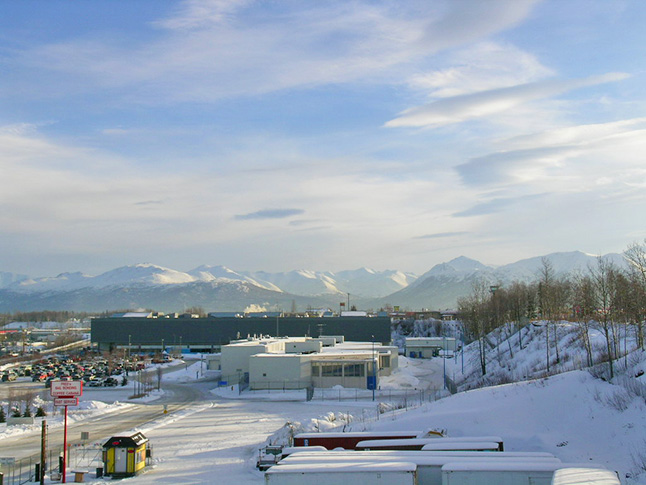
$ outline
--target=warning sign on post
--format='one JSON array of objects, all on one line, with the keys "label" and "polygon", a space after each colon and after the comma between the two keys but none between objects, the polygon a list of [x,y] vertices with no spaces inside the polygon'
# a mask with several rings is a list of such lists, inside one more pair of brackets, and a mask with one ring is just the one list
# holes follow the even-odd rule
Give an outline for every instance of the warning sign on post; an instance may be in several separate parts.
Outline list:
[{"label": "warning sign on post", "polygon": [[51,383],[51,391],[50,393],[52,397],[77,397],[82,395],[82,381],[60,381],[53,380]]}]

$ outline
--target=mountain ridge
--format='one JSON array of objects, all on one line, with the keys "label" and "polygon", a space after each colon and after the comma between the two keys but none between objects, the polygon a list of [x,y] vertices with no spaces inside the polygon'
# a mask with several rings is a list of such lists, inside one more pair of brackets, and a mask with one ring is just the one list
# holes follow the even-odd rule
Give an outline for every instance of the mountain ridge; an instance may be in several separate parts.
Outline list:
[{"label": "mountain ridge", "polygon": [[[464,256],[436,265],[420,276],[397,270],[379,271],[367,268],[334,272],[301,269],[280,273],[272,273],[261,271],[236,271],[223,265],[202,265],[185,272],[149,263],[141,263],[119,267],[93,277],[80,272],[62,273],[54,277],[33,278],[6,272],[0,273],[0,311],[20,311],[26,309],[61,309],[94,311],[111,308],[153,308],[163,311],[176,311],[193,306],[203,306],[210,311],[239,311],[250,305],[286,310],[295,307],[319,307],[340,308],[340,303],[350,299],[352,305],[364,308],[380,308],[389,305],[410,309],[439,309],[454,308],[459,297],[469,294],[475,279],[480,278],[491,284],[506,284],[515,280],[529,282],[536,278],[544,260],[548,260],[557,275],[585,270],[596,262],[597,257],[578,251],[570,251],[534,257],[495,267]],[[624,264],[621,254],[612,253],[604,256],[616,264]]]}]

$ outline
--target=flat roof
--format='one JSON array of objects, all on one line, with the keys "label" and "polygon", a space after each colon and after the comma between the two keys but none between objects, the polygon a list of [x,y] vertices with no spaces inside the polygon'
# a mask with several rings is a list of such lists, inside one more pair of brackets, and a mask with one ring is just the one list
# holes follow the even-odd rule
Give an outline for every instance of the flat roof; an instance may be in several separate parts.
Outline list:
[{"label": "flat roof", "polygon": [[415,472],[417,468],[416,463],[395,461],[391,462],[376,462],[361,460],[341,463],[318,463],[296,464],[292,465],[287,463],[282,463],[267,470],[266,474],[305,473],[336,473],[340,472],[347,473],[384,472]]},{"label": "flat roof", "polygon": [[584,467],[578,468],[574,467],[555,470],[552,485],[620,485],[620,481],[616,473],[610,470],[594,469]]},{"label": "flat roof", "polygon": [[[490,461],[471,461],[448,463],[441,468],[444,471],[540,471],[553,472],[562,468],[572,468],[581,467],[582,465],[546,462],[513,460],[492,460]],[[590,464],[589,467],[594,468],[604,469],[604,466]]]},{"label": "flat roof", "polygon": [[354,457],[373,456],[382,458],[389,457],[428,457],[451,458],[494,459],[525,459],[529,461],[536,459],[543,460],[552,460],[556,459],[553,454],[546,452],[505,452],[485,453],[478,451],[446,451],[442,450],[432,451],[404,450],[345,450],[341,449],[327,450],[317,450],[305,451],[309,447],[296,447],[304,450],[297,453],[298,458],[311,456],[312,457],[323,455],[334,457]]},{"label": "flat roof", "polygon": [[[394,436],[417,436],[423,432],[415,430],[405,431],[407,430],[400,430],[396,431],[362,431],[354,432],[356,431],[344,432],[323,432],[297,433],[293,438],[335,438],[346,437],[351,438],[355,437]],[[304,449],[311,448],[309,447],[297,447]]]},{"label": "flat roof", "polygon": [[508,456],[501,458],[491,457],[498,453],[474,452],[479,455],[444,455],[414,451],[393,451],[387,454],[380,452],[332,453],[319,452],[309,453],[299,452],[291,454],[281,460],[279,464],[334,463],[342,463],[362,461],[372,461],[376,462],[389,461],[403,461],[425,466],[442,466],[450,463],[477,462],[512,463],[518,463],[524,466],[528,463],[535,463],[563,466],[562,462],[557,457],[541,456],[534,457],[528,456]]}]

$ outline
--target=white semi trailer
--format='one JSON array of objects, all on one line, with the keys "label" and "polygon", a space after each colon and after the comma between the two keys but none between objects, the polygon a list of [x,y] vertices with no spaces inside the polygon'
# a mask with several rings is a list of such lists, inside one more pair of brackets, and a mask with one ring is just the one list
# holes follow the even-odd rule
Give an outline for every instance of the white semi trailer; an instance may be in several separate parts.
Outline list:
[{"label": "white semi trailer", "polygon": [[[567,468],[575,468],[583,466],[577,464],[529,462],[502,460],[495,461],[468,461],[448,463],[442,467],[442,485],[551,485],[556,470]],[[587,467],[603,469],[601,465],[588,464]]]},{"label": "white semi trailer", "polygon": [[556,470],[552,481],[552,485],[622,485],[615,471],[598,469],[583,467],[585,468],[564,468]]},{"label": "white semi trailer", "polygon": [[265,485],[301,485],[305,484],[328,485],[379,485],[417,485],[417,467],[414,463],[402,462],[346,462],[342,463],[315,463],[295,465],[275,466],[265,472]]},{"label": "white semi trailer", "polygon": [[[345,453],[339,452],[315,453],[308,454],[300,453],[294,454],[280,461],[276,468],[287,467],[298,467],[311,465],[340,464],[363,462],[372,463],[378,463],[383,461],[400,462],[410,462],[416,465],[418,485],[442,485],[443,476],[442,471],[444,465],[451,463],[482,461],[517,461],[522,463],[535,462],[550,465],[551,471],[561,465],[561,461],[547,453],[536,456],[527,455],[523,456],[513,456],[506,452],[494,453],[461,453],[466,456],[460,456],[460,452],[447,452],[443,455],[416,451],[385,451],[367,452],[349,451]],[[493,455],[500,455],[505,454],[507,458],[487,458]]]}]

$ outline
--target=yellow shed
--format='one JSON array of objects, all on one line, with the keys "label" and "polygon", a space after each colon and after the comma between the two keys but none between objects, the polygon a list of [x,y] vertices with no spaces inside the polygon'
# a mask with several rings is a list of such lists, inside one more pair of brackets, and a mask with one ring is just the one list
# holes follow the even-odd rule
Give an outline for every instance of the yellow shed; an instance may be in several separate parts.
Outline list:
[{"label": "yellow shed", "polygon": [[104,475],[111,476],[115,478],[127,477],[136,475],[142,471],[146,465],[147,449],[149,440],[139,431],[129,435],[114,436],[107,441],[103,446],[103,453]]}]

